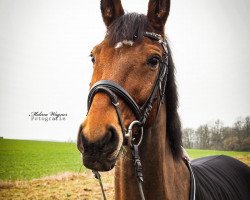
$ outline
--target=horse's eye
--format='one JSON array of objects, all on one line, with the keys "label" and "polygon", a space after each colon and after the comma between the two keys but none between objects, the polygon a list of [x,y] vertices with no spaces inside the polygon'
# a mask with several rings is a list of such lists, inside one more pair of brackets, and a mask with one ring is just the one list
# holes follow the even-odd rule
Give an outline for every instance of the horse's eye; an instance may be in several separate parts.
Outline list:
[{"label": "horse's eye", "polygon": [[147,63],[150,67],[157,68],[159,64],[160,60],[161,59],[157,56],[153,56],[149,58],[147,62]]},{"label": "horse's eye", "polygon": [[90,54],[91,59],[92,63],[95,63],[95,58],[93,54]]}]

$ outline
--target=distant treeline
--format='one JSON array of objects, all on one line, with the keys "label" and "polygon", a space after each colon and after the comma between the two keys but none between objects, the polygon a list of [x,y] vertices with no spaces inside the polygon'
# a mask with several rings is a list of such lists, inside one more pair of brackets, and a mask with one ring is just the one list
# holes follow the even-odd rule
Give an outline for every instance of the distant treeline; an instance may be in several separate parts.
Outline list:
[{"label": "distant treeline", "polygon": [[210,149],[223,150],[250,151],[250,117],[248,116],[246,117],[237,119],[233,125],[229,127],[228,126],[224,126],[221,120],[217,120],[211,125],[206,124],[200,126],[195,130],[191,128],[185,128],[183,131],[183,146],[186,148]]}]

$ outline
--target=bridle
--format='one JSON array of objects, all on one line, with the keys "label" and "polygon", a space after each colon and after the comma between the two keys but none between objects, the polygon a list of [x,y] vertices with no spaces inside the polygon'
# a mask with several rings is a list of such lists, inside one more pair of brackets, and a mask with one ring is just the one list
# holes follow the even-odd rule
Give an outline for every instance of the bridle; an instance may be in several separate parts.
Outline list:
[{"label": "bridle", "polygon": [[[143,137],[143,127],[153,107],[153,102],[157,99],[159,91],[159,94],[161,102],[164,102],[165,90],[167,80],[168,68],[168,54],[167,43],[165,39],[161,35],[151,32],[145,32],[143,36],[158,42],[162,47],[164,51],[161,59],[159,63],[159,71],[153,87],[149,96],[145,103],[140,107],[127,91],[123,87],[116,83],[112,81],[108,80],[101,80],[95,83],[92,87],[89,93],[88,98],[88,103],[87,108],[90,109],[95,94],[100,93],[106,93],[109,97],[116,111],[118,118],[119,123],[121,127],[122,132],[124,141],[128,140],[128,144],[131,146],[132,152],[132,156],[134,161],[136,174],[137,174],[137,180],[138,180],[141,197],[143,200],[145,199],[142,187],[143,177],[142,171],[142,167],[139,154],[139,149],[138,149]],[[119,106],[118,98],[117,95],[124,101],[134,114],[137,119],[129,125],[128,130],[124,127]],[[141,136],[139,142],[135,143],[132,132],[135,125],[140,127]],[[93,170],[95,176],[99,181],[101,186],[104,199],[106,199],[99,173]]]},{"label": "bridle", "polygon": [[167,80],[168,68],[168,53],[166,40],[162,38],[162,36],[158,34],[150,32],[145,32],[143,37],[147,37],[160,43],[164,51],[163,55],[159,63],[159,71],[153,87],[149,96],[145,103],[140,107],[127,91],[123,87],[116,83],[112,81],[108,80],[101,80],[95,83],[92,87],[89,93],[88,98],[88,103],[87,108],[90,109],[95,94],[100,93],[100,92],[105,93],[110,97],[111,101],[115,108],[118,116],[119,123],[121,127],[124,139],[129,139],[127,138],[132,136],[127,132],[122,122],[120,109],[117,95],[124,101],[134,114],[136,118],[136,123],[134,122],[133,124],[137,124],[138,126],[143,127],[153,107],[153,103],[157,98],[157,92],[159,92],[161,102],[163,102],[165,94],[165,89]]},{"label": "bridle", "polygon": [[[127,91],[123,87],[116,83],[112,81],[108,80],[101,80],[95,83],[92,87],[89,93],[88,98],[87,107],[89,112],[95,94],[100,93],[104,93],[108,95],[116,111],[118,118],[119,123],[122,131],[124,144],[129,144],[131,148],[133,160],[134,160],[135,170],[137,177],[141,198],[142,200],[146,200],[145,199],[142,186],[143,179],[142,168],[139,152],[139,146],[143,138],[143,127],[153,107],[153,103],[154,103],[156,99],[160,98],[160,102],[163,103],[164,102],[166,82],[167,82],[168,68],[168,52],[167,43],[165,39],[161,35],[151,32],[146,32],[142,35],[148,38],[159,43],[164,51],[159,63],[159,69],[158,74],[153,87],[149,96],[145,103],[140,107]],[[118,100],[118,97],[124,101],[131,110],[137,119],[129,125],[127,131],[124,125],[122,120],[121,113]],[[140,132],[140,137],[139,141],[135,142],[135,138],[133,136],[133,127],[138,125]],[[93,171],[96,177],[99,181],[102,191],[104,200],[106,200],[106,197],[103,188],[100,175],[97,171]]]}]

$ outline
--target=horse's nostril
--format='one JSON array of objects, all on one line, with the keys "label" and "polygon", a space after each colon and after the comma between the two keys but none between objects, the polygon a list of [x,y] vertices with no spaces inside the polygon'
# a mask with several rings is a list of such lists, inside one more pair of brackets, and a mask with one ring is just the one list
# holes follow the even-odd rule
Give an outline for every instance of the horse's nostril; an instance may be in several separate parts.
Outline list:
[{"label": "horse's nostril", "polygon": [[99,145],[101,146],[99,147],[106,151],[111,150],[113,150],[113,147],[114,149],[117,143],[118,139],[118,138],[116,130],[112,127],[110,127],[104,137],[100,142]]},{"label": "horse's nostril", "polygon": [[77,144],[78,148],[81,153],[92,154],[99,152],[103,152],[103,153],[107,154],[113,151],[118,143],[118,135],[116,130],[112,127],[110,127],[104,135],[104,137],[95,142],[91,142],[80,132],[78,136],[78,140]]},{"label": "horse's nostril", "polygon": [[77,137],[77,146],[78,150],[82,153],[84,152],[83,141],[82,136],[83,138],[82,133],[82,126],[80,126]]}]

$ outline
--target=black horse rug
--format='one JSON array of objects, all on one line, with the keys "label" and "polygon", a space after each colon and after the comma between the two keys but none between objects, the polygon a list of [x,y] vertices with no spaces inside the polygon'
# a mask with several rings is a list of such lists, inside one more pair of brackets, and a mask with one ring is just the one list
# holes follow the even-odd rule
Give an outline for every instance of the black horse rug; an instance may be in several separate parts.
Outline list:
[{"label": "black horse rug", "polygon": [[233,158],[226,156],[211,156],[193,160],[191,163],[195,178],[196,182],[196,200],[250,200],[250,168],[243,163]]}]

